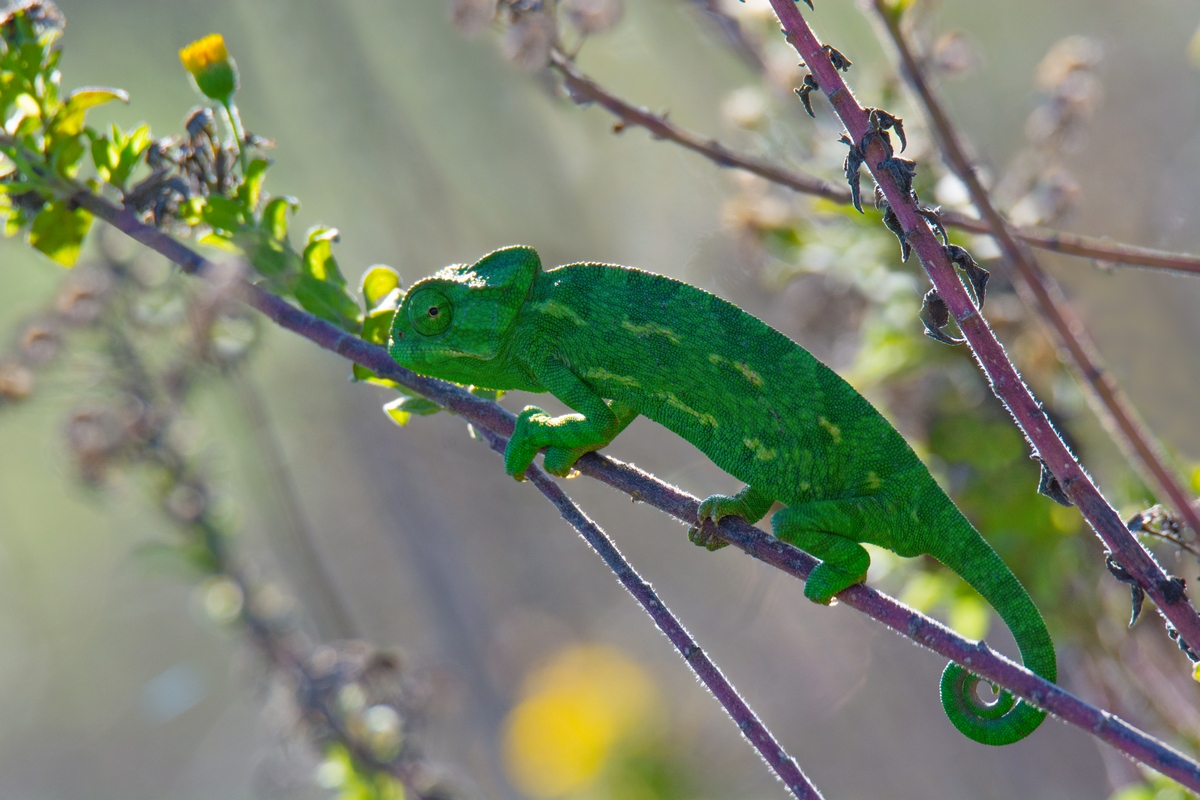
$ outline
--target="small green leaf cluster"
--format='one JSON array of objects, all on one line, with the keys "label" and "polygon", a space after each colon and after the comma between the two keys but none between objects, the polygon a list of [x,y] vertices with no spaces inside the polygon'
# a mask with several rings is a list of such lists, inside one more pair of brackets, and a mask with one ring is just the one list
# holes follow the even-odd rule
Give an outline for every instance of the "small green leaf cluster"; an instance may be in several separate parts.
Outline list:
[{"label": "small green leaf cluster", "polygon": [[115,99],[128,100],[127,94],[117,89],[83,88],[63,97],[58,66],[61,55],[59,44],[64,28],[63,16],[51,2],[28,2],[7,9],[0,18],[0,116],[5,136],[13,145],[3,147],[5,173],[0,178],[0,214],[7,237],[28,229],[32,246],[65,266],[73,264],[92,221],[91,215],[60,200],[54,201],[44,186],[48,177],[75,178],[86,154],[84,119],[88,109]]},{"label": "small green leaf cluster", "polygon": [[[119,193],[126,209],[157,228],[195,237],[199,243],[245,258],[260,285],[279,295],[293,298],[306,311],[370,342],[386,345],[391,320],[401,296],[399,275],[387,266],[373,266],[363,278],[361,307],[331,248],[339,235],[335,228],[317,225],[306,232],[302,246],[293,245],[288,226],[300,203],[291,196],[270,197],[264,186],[272,162],[261,153],[272,142],[244,132],[234,98],[238,85],[237,69],[219,33],[207,36],[180,50],[180,59],[201,93],[213,103],[191,110],[179,135],[155,140],[147,124],[101,132],[85,124],[87,110],[115,99],[128,102],[128,95],[120,89],[83,88],[61,97],[59,65],[62,15],[47,1],[25,3],[9,9],[0,25],[0,98],[6,122],[0,148],[9,170],[0,180],[0,208],[7,236],[27,232],[31,245],[66,267],[75,264],[93,216],[73,202],[77,192],[98,192],[106,186]],[[386,386],[403,394],[384,409],[401,426],[414,415],[435,414],[439,407],[356,364],[352,377]],[[95,174],[81,182],[78,177],[88,154]]]},{"label": "small green leaf cluster", "polygon": [[[115,125],[103,133],[86,125],[87,110],[116,99],[128,102],[128,95],[120,89],[83,88],[63,97],[59,69],[62,17],[50,2],[38,2],[11,7],[0,24],[0,100],[6,135],[0,145],[9,170],[0,180],[0,210],[8,236],[27,230],[31,245],[65,266],[74,265],[93,216],[70,200],[74,191],[98,191],[104,184],[121,193],[125,206],[156,225],[198,235],[199,242],[244,256],[270,290],[294,298],[304,309],[354,334],[361,333],[364,316],[330,249],[338,237],[336,229],[320,226],[309,231],[300,250],[289,239],[288,218],[299,206],[293,197],[268,197],[263,186],[271,161],[256,153],[271,142],[243,133],[233,100],[237,73],[219,35],[208,36],[181,51],[181,57],[204,93],[211,97],[214,84],[222,86],[216,110],[203,106],[189,114],[182,135],[156,141],[144,123],[126,131]],[[76,180],[88,154],[96,174],[82,185]],[[219,132],[218,114],[233,134],[228,140]]]}]

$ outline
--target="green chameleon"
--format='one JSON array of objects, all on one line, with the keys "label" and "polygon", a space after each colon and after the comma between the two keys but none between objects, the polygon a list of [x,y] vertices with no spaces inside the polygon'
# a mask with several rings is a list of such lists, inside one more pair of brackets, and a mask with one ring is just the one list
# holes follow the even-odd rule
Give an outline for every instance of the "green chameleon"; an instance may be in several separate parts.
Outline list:
[{"label": "green chameleon", "polygon": [[[509,247],[492,252],[473,265],[454,265],[415,284],[405,295],[392,323],[389,353],[398,363],[423,375],[494,389],[549,392],[578,413],[553,417],[533,405],[521,411],[505,454],[505,472],[519,479],[542,447],[546,471],[564,476],[582,454],[604,447],[641,413],[697,446],[717,465],[748,485],[734,496],[713,495],[700,503],[698,524],[732,515],[757,523],[777,501],[786,505],[771,516],[774,535],[822,559],[806,581],[805,596],[827,605],[836,593],[865,579],[870,557],[860,543],[871,543],[907,557],[929,554],[958,574],[994,607],[1014,635],[1026,667],[1048,680],[1056,681],[1056,653],[1041,616],[1019,581],[941,489],[899,433],[843,379],[787,337],[732,304],[689,284],[627,267],[582,262],[543,272],[538,254],[528,247]],[[1015,742],[1035,730],[1046,714],[1004,692],[989,706],[976,699],[979,678],[951,662],[941,677],[942,705],[953,724],[968,737],[991,746]]]}]

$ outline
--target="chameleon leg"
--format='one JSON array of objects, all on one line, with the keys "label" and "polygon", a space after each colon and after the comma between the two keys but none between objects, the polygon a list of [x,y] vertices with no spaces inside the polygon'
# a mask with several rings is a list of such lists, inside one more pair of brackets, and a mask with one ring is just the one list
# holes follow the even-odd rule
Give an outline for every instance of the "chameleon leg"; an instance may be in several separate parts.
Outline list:
[{"label": "chameleon leg", "polygon": [[617,428],[607,440],[596,443],[574,447],[551,446],[546,449],[543,462],[545,470],[554,475],[565,476],[569,473],[576,461],[585,453],[600,449],[610,443],[612,439],[627,427],[639,413],[633,409],[617,401],[609,401],[609,407],[617,421]]},{"label": "chameleon leg", "polygon": [[805,584],[805,596],[816,602],[828,604],[834,595],[852,585],[864,581],[870,562],[869,554],[859,543],[863,525],[863,508],[861,500],[815,501],[783,508],[772,516],[772,525],[776,537],[792,544],[821,559],[822,563],[813,570]]},{"label": "chameleon leg", "polygon": [[724,547],[729,543],[712,536],[703,524],[709,520],[715,523],[727,516],[739,516],[752,524],[760,520],[766,513],[774,502],[773,498],[749,485],[733,496],[712,495],[701,502],[697,515],[697,522],[689,529],[688,536],[690,541],[711,551]]},{"label": "chameleon leg", "polygon": [[[549,358],[535,365],[534,371],[539,383],[577,413],[553,417],[535,406],[528,406],[517,417],[515,428],[505,452],[505,468],[507,473],[519,480],[540,449],[546,447],[582,453],[605,446],[633,417],[619,419],[615,410],[558,359]],[[564,467],[568,455],[560,454],[551,466]]]}]

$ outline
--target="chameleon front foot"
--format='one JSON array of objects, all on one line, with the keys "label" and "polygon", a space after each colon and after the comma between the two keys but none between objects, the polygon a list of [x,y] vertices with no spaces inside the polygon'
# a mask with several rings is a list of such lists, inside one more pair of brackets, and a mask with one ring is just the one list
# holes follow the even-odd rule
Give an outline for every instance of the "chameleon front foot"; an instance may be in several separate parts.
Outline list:
[{"label": "chameleon front foot", "polygon": [[536,434],[545,428],[552,418],[542,410],[534,406],[528,406],[517,416],[514,432],[505,448],[505,472],[519,481],[524,480],[524,474],[532,462],[541,446],[538,442]]}]

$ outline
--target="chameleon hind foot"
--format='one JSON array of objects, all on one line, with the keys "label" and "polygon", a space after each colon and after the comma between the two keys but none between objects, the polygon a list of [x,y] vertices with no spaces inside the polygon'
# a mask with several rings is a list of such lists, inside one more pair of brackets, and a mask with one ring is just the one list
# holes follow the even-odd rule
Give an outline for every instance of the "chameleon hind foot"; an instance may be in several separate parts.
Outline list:
[{"label": "chameleon hind foot", "polygon": [[805,584],[804,595],[815,602],[828,605],[836,594],[853,585],[864,581],[870,562],[869,554],[858,542],[855,537],[862,527],[859,517],[861,507],[847,501],[822,501],[784,508],[772,515],[772,524],[776,537],[810,553],[822,561],[810,574]]},{"label": "chameleon hind foot", "polygon": [[753,524],[760,520],[774,502],[772,498],[748,485],[733,496],[713,494],[700,503],[697,514],[697,522],[688,531],[688,540],[711,551],[725,547],[729,543],[713,535],[713,528],[704,525],[709,520],[715,523],[728,516],[738,516]]},{"label": "chameleon hind foot", "polygon": [[596,448],[583,446],[579,447],[561,447],[553,446],[546,449],[543,459],[543,466],[546,472],[559,477],[567,477],[571,472],[576,461],[585,454]]}]

